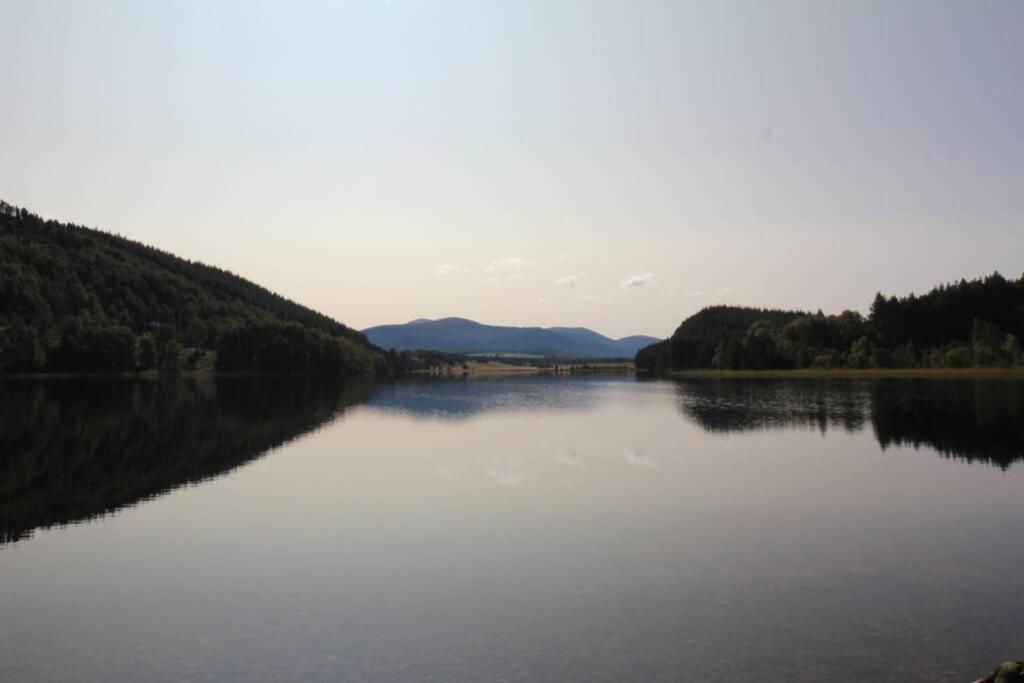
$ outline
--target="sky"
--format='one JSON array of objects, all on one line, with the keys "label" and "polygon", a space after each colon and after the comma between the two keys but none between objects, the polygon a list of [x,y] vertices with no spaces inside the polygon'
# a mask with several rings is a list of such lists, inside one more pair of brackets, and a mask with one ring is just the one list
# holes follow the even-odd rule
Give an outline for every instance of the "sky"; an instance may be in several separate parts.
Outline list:
[{"label": "sky", "polygon": [[48,217],[94,226],[232,271],[355,327],[457,315],[493,324],[586,326],[608,335],[668,335],[687,316],[712,303],[866,313],[876,291],[900,295],[994,272],[1019,278],[1024,268],[1024,2],[690,2],[531,0],[352,0],[348,2],[0,1],[0,198]]}]

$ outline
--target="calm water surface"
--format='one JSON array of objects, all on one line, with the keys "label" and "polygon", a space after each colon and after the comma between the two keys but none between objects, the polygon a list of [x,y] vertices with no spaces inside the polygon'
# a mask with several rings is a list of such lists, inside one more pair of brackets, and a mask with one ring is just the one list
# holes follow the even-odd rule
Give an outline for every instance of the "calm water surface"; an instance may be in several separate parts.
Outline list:
[{"label": "calm water surface", "polygon": [[1024,382],[1016,380],[759,381],[739,380],[640,381],[631,377],[517,378],[345,385],[306,380],[61,381],[0,383],[0,681],[823,681],[969,681],[1024,650]]}]

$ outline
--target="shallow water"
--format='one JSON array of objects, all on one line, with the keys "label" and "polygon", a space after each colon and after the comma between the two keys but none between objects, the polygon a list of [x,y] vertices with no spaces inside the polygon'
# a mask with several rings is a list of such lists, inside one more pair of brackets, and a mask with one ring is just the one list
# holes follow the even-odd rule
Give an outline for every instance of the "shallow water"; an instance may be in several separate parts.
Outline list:
[{"label": "shallow water", "polygon": [[572,378],[535,376],[368,385],[289,379],[5,382],[0,394],[0,681],[278,681],[669,681],[692,680],[969,681],[1022,652],[1024,627],[1024,382],[1017,380],[730,380],[644,381],[621,376]]}]

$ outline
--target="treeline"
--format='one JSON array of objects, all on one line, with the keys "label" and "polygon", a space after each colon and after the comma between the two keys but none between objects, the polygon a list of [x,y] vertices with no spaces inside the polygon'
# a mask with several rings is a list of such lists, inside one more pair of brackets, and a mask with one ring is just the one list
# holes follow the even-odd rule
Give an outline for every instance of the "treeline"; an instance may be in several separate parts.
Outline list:
[{"label": "treeline", "polygon": [[393,374],[400,375],[437,368],[460,366],[465,366],[467,359],[465,355],[458,353],[424,349],[396,351],[396,349],[392,348],[386,352],[387,365]]},{"label": "treeline", "polygon": [[286,371],[318,371],[351,374],[389,371],[388,358],[359,332],[226,271],[184,259],[106,232],[41,218],[25,210],[0,201],[0,373],[168,371],[187,370],[205,362],[225,370]]},{"label": "treeline", "polygon": [[898,368],[1018,367],[1024,365],[1020,341],[1024,335],[1024,277],[1011,281],[996,273],[985,278],[943,285],[921,296],[889,297],[877,294],[867,318],[852,310],[832,315],[719,306],[706,308],[683,322],[670,338],[640,350],[636,357],[637,367],[650,371],[699,369]]}]

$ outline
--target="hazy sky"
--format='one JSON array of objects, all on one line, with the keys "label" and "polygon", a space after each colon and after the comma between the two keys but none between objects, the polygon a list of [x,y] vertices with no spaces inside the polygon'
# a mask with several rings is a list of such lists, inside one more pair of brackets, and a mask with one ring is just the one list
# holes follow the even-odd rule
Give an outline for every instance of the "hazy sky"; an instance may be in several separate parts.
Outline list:
[{"label": "hazy sky", "polygon": [[339,3],[0,1],[0,198],[48,216],[94,225],[233,271],[357,327],[453,314],[499,324],[585,325],[611,335],[669,334],[684,317],[711,303],[865,311],[876,290],[900,294],[997,270],[1017,278],[1024,267],[1024,2],[638,2],[359,0]]}]

